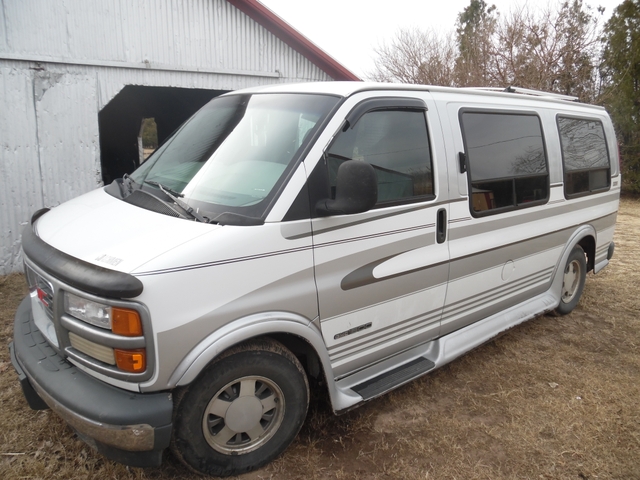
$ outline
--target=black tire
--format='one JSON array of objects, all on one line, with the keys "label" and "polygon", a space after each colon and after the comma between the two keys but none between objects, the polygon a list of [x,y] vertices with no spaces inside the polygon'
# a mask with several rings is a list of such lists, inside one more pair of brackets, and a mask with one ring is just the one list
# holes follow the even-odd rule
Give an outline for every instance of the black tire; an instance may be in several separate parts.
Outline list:
[{"label": "black tire", "polygon": [[269,339],[251,341],[229,350],[205,369],[195,382],[176,395],[172,450],[182,462],[197,472],[215,476],[238,475],[258,468],[271,461],[283,452],[295,438],[305,420],[309,398],[309,388],[306,375],[300,363],[294,355],[280,343]]},{"label": "black tire", "polygon": [[568,259],[563,272],[563,283],[561,291],[561,296],[560,303],[554,312],[560,315],[565,315],[571,312],[577,305],[584,289],[587,271],[587,267],[584,250],[578,244],[572,251]]}]

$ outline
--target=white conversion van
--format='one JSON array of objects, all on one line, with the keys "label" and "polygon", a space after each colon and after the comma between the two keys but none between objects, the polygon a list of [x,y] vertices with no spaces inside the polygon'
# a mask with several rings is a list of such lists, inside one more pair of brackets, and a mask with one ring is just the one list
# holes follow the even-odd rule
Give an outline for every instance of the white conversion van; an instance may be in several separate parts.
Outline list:
[{"label": "white conversion van", "polygon": [[451,88],[338,82],[275,86],[237,91],[216,98],[201,109],[132,174],[57,207],[36,212],[22,235],[25,269],[31,293],[16,311],[12,360],[31,408],[51,408],[106,457],[134,466],[160,465],[162,453],[169,446],[189,467],[212,476],[238,474],[264,465],[282,452],[295,437],[306,417],[310,384],[325,387],[335,412],[342,413],[443,365],[511,327],[546,312],[569,313],[579,301],[587,272],[604,269],[614,252],[613,236],[621,186],[616,140],[609,116],[603,108],[577,103],[574,98],[531,91]]}]

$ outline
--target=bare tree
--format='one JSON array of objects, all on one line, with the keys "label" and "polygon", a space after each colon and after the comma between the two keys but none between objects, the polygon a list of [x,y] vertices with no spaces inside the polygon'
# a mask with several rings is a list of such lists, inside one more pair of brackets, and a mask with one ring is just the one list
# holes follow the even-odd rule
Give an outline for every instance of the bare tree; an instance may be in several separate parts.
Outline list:
[{"label": "bare tree", "polygon": [[454,84],[455,70],[456,47],[451,34],[442,36],[431,30],[423,31],[416,29],[400,29],[391,43],[385,44],[374,50],[379,57],[375,60],[376,70],[368,75],[376,81],[437,85],[449,86]]},{"label": "bare tree", "polygon": [[555,9],[548,7],[540,11],[534,11],[525,6],[516,8],[505,16],[499,15],[494,6],[489,6],[482,0],[470,0],[469,4],[458,17],[454,42],[452,34],[441,36],[432,31],[400,30],[393,41],[377,49],[376,71],[369,75],[373,80],[441,85],[506,87],[511,85],[578,96],[581,100],[593,101],[595,97],[598,34],[597,15],[581,0],[568,0]]},{"label": "bare tree", "polygon": [[596,64],[598,41],[597,16],[591,13],[590,7],[584,5],[582,0],[565,1],[556,12],[548,7],[538,14],[525,7],[513,11],[499,22],[495,31],[493,56],[492,81],[499,85],[512,85],[578,96],[581,100],[593,101],[595,97],[596,76]]},{"label": "bare tree", "polygon": [[532,13],[525,8],[519,8],[512,11],[501,19],[495,30],[494,47],[492,53],[491,82],[497,86],[507,86],[511,85],[542,90],[544,86],[543,79],[545,75],[542,66],[545,62],[544,58],[547,54],[546,50],[547,46],[542,44],[538,38],[540,30],[546,28],[544,22],[540,25]]}]

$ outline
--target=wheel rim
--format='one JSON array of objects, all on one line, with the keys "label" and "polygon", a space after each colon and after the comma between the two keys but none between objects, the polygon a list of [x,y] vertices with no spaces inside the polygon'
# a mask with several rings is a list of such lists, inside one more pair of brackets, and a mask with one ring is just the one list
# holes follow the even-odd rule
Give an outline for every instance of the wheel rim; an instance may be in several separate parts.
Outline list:
[{"label": "wheel rim", "polygon": [[205,439],[212,448],[219,452],[226,454],[242,454],[250,452],[258,448],[272,438],[278,430],[282,422],[285,407],[284,396],[281,389],[270,379],[260,376],[249,376],[232,381],[219,390],[208,403],[203,416],[202,427]]},{"label": "wheel rim", "polygon": [[562,292],[562,301],[565,303],[570,303],[576,295],[580,283],[581,273],[581,263],[577,260],[573,260],[567,264],[564,274]]}]

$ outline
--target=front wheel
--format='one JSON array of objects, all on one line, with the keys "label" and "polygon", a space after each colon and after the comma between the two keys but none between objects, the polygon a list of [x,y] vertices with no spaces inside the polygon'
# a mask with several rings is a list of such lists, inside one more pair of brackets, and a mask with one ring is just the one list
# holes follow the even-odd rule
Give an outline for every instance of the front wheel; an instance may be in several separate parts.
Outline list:
[{"label": "front wheel", "polygon": [[586,272],[587,268],[584,250],[580,246],[576,246],[572,251],[567,261],[564,272],[560,303],[555,311],[558,314],[565,315],[571,312],[578,304],[584,288],[586,277]]},{"label": "front wheel", "polygon": [[306,374],[296,357],[280,343],[267,339],[253,341],[230,350],[205,369],[198,379],[177,396],[173,446],[174,453],[191,468],[201,473],[217,476],[237,475],[260,467],[277,457],[293,441],[304,421],[308,407],[309,389]]}]

